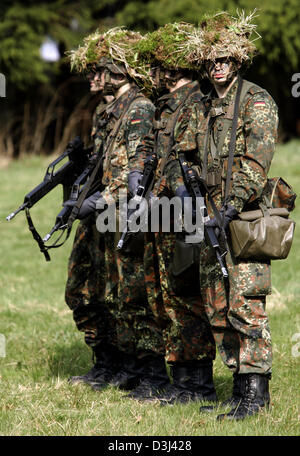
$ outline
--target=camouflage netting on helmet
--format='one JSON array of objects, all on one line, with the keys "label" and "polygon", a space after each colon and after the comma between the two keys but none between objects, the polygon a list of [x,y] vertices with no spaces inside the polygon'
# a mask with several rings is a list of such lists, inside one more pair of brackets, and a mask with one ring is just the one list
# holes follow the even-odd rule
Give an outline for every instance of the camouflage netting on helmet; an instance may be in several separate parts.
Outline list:
[{"label": "camouflage netting on helmet", "polygon": [[194,62],[186,60],[186,57],[188,49],[185,44],[194,31],[194,26],[187,23],[171,23],[166,25],[153,32],[146,34],[144,38],[140,41],[138,46],[141,57],[148,61],[150,63],[159,65],[166,69],[186,69],[193,70],[197,68]]},{"label": "camouflage netting on helmet", "polygon": [[140,33],[121,28],[114,28],[103,33],[98,30],[85,38],[83,44],[69,53],[71,66],[71,71],[83,72],[95,71],[101,60],[108,59],[112,61],[116,64],[120,64],[124,66],[127,73],[131,77],[138,83],[142,83],[143,86],[150,88],[152,83],[149,66],[144,60],[140,58],[137,46],[142,37]]},{"label": "camouflage netting on helmet", "polygon": [[[206,60],[214,61],[218,58],[227,56],[233,58],[238,62],[242,64],[251,62],[257,50],[253,42],[261,36],[256,31],[256,25],[251,23],[255,13],[255,11],[246,17],[244,12],[238,13],[236,18],[231,16],[226,12],[221,12],[211,16],[205,15],[200,22],[200,26],[190,35],[186,45],[186,50],[187,60],[192,63],[197,61],[202,62]],[[253,32],[255,36],[252,38]]]}]

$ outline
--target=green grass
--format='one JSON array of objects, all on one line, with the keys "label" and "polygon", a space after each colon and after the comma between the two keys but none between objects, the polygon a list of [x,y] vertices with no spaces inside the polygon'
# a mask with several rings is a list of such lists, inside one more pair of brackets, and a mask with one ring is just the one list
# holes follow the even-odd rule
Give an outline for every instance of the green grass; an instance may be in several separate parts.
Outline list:
[{"label": "green grass", "polygon": [[[273,379],[270,383],[272,407],[257,416],[238,423],[216,421],[217,412],[209,416],[199,413],[199,405],[193,404],[182,406],[161,407],[156,404],[141,404],[125,398],[125,394],[111,387],[101,393],[95,392],[85,385],[70,386],[66,381],[69,376],[85,372],[91,365],[91,355],[84,343],[82,334],[76,330],[71,313],[64,302],[64,290],[67,272],[67,260],[72,244],[72,236],[63,247],[50,252],[52,260],[47,264],[28,230],[24,212],[8,223],[4,218],[23,201],[24,194],[41,181],[50,158],[40,157],[31,157],[14,162],[0,170],[0,176],[2,201],[0,213],[1,246],[0,267],[0,333],[6,338],[6,357],[0,357],[0,436],[85,436],[101,435],[114,436],[156,436],[216,436],[220,435],[241,436],[292,436],[300,434],[300,353],[292,336],[300,333],[300,258],[298,254],[300,246],[299,209],[294,210],[292,216],[298,224],[292,250],[287,260],[273,262],[273,281],[274,293],[268,300],[268,304],[274,349]],[[293,142],[278,147],[269,176],[281,176],[289,182],[300,196],[300,142]],[[61,190],[57,189],[31,210],[32,217],[41,235],[46,234],[54,222],[61,196]],[[220,400],[229,396],[232,384],[231,376],[218,356],[215,363],[215,383]]]}]

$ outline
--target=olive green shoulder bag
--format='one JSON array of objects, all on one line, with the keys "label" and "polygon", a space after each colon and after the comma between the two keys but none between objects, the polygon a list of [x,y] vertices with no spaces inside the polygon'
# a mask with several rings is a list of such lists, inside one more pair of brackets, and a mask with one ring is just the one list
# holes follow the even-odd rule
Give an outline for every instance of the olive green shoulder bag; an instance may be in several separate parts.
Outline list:
[{"label": "olive green shoulder bag", "polygon": [[[251,211],[245,211],[238,214],[237,219],[232,221],[229,226],[232,249],[236,258],[241,259],[266,260],[284,259],[288,256],[293,240],[295,226],[295,222],[289,218],[290,211],[294,209],[294,203],[296,196],[291,187],[280,178],[270,178],[264,190],[259,203],[259,209]],[[227,201],[232,170],[233,157],[235,146],[235,131],[232,131],[228,162],[228,170],[226,178],[225,193],[225,201]],[[234,124],[231,129],[234,130]]]}]

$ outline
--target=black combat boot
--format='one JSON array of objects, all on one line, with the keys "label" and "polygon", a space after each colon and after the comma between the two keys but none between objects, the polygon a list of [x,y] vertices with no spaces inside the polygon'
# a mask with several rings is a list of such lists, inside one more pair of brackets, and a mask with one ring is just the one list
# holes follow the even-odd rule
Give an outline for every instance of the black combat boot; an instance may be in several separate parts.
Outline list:
[{"label": "black combat boot", "polygon": [[194,361],[195,362],[179,363],[173,363],[170,368],[171,373],[173,380],[173,384],[165,389],[165,392],[160,397],[161,404],[164,405],[178,403],[187,403],[193,401],[211,401],[215,402],[217,399],[215,388],[213,383],[212,366],[212,362],[208,362]]},{"label": "black combat boot", "polygon": [[171,386],[170,380],[166,369],[165,358],[161,354],[156,356],[147,356],[141,359],[141,361],[143,364],[143,369],[142,378],[140,384],[126,396],[130,398],[142,401],[149,401],[159,399],[161,393],[165,390],[167,386]]},{"label": "black combat boot", "polygon": [[73,384],[80,383],[85,383],[94,386],[95,384],[102,385],[102,389],[105,387],[116,372],[118,368],[120,356],[119,350],[115,347],[107,343],[103,343],[93,349],[93,357],[95,360],[94,366],[85,374],[77,376],[70,377],[68,381]]},{"label": "black combat boot", "polygon": [[242,374],[245,378],[245,390],[243,395],[238,404],[231,409],[230,413],[218,415],[217,419],[221,420],[226,418],[229,419],[241,420],[247,417],[258,413],[261,408],[269,406],[270,402],[269,387],[268,388],[269,381],[269,377],[265,375],[257,374]]},{"label": "black combat boot", "polygon": [[211,412],[215,411],[216,408],[229,406],[233,408],[237,406],[240,403],[243,396],[245,392],[246,384],[246,375],[242,374],[238,374],[237,373],[233,374],[233,387],[232,396],[226,400],[222,402],[217,405],[212,405],[204,406],[200,407],[200,412]]},{"label": "black combat boot", "polygon": [[121,389],[128,390],[135,389],[140,382],[142,377],[143,370],[143,366],[138,358],[134,355],[122,353],[122,362],[118,370],[115,374],[110,381],[110,385],[115,386]]}]

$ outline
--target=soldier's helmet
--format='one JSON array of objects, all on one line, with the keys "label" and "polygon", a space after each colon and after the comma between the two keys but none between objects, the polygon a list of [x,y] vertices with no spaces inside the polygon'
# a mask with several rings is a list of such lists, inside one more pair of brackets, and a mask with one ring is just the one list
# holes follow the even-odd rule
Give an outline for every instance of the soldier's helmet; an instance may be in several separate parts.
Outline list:
[{"label": "soldier's helmet", "polygon": [[71,70],[83,73],[104,69],[107,73],[106,79],[108,84],[109,79],[109,75],[123,75],[127,80],[134,81],[143,88],[150,89],[152,84],[150,73],[150,68],[143,59],[140,58],[137,46],[142,37],[140,33],[127,30],[127,29],[117,27],[104,32],[97,30],[85,38],[82,45],[69,53],[70,58]]},{"label": "soldier's helmet", "polygon": [[226,57],[232,59],[240,66],[250,64],[256,53],[257,49],[254,43],[260,36],[256,30],[256,25],[251,22],[255,16],[256,10],[254,11],[246,17],[244,10],[237,14],[237,17],[230,16],[228,12],[222,12],[211,15],[205,15],[200,21],[200,25],[195,30],[194,35],[190,38],[189,45],[189,51],[186,59],[194,64],[198,59],[201,64],[204,62],[213,62],[217,59]]},{"label": "soldier's helmet", "polygon": [[188,50],[187,44],[191,35],[193,35],[195,27],[192,24],[182,22],[178,23],[170,23],[163,26],[153,32],[146,34],[139,44],[140,46],[140,54],[144,59],[148,61],[152,68],[152,74],[155,73],[156,80],[153,84],[163,84],[165,71],[169,70],[173,75],[174,82],[184,75],[189,74],[198,69],[199,65],[199,61],[195,62],[188,61],[186,57]]}]

